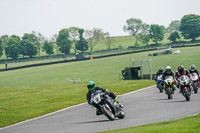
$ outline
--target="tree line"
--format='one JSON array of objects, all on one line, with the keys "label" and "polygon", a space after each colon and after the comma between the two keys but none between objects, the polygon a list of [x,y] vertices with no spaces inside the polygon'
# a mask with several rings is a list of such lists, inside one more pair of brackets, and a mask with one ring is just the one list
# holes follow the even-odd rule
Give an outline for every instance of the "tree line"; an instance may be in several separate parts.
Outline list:
[{"label": "tree line", "polygon": [[57,55],[59,51],[64,54],[69,54],[71,49],[73,49],[76,54],[77,50],[83,52],[88,50],[89,48],[91,52],[92,52],[94,48],[102,38],[109,38],[110,36],[108,32],[104,33],[102,29],[98,28],[94,28],[91,30],[86,30],[76,27],[71,27],[69,28],[60,30],[58,36],[57,34],[53,35],[54,36],[49,39],[45,38],[43,35],[38,32],[34,32],[30,33],[31,34],[26,33],[20,38],[19,36],[15,35],[10,36],[6,35],[1,36],[0,39],[0,56],[2,56],[4,51],[7,59],[8,58],[16,59],[20,56],[24,57],[27,56],[31,58],[36,55],[40,56],[40,52],[42,51],[46,52],[46,54],[50,55],[54,54],[54,50],[55,48],[56,52]]},{"label": "tree line", "polygon": [[[45,38],[43,35],[38,32],[26,33],[21,38],[17,35],[7,36],[9,35],[4,35],[0,37],[0,56],[2,56],[4,51],[7,58],[17,59],[20,56],[24,57],[27,56],[31,58],[37,55],[37,53],[39,57],[41,51],[45,51],[49,55],[54,54],[54,48],[57,55],[59,51],[64,54],[69,54],[72,48],[76,54],[77,50],[84,52],[88,50],[92,52],[100,40],[105,39],[107,47],[109,50],[112,44],[112,39],[107,31],[105,34],[102,29],[98,28],[93,28],[92,30],[84,29],[76,27],[71,27],[69,28],[61,29],[58,34],[53,35],[50,39]],[[155,24],[150,25],[142,22],[142,20],[135,18],[131,18],[127,20],[125,26],[124,24],[123,30],[136,38],[135,46],[139,46],[139,42],[147,45],[151,39],[156,44],[164,38],[164,33],[167,32],[171,32],[171,33],[168,39],[173,42],[174,42],[182,36],[186,39],[196,40],[196,38],[200,36],[200,15],[190,14],[182,17],[181,21],[177,20],[170,22],[168,29],[163,26]]]},{"label": "tree line", "polygon": [[139,45],[138,41],[143,42],[141,43],[149,45],[148,44],[151,39],[156,44],[164,39],[164,33],[167,32],[171,32],[171,33],[168,39],[174,43],[177,42],[175,41],[181,37],[179,36],[183,36],[185,40],[186,39],[192,39],[192,41],[195,41],[198,36],[199,38],[200,34],[200,15],[190,14],[182,17],[180,21],[178,20],[173,21],[170,23],[168,28],[166,28],[163,26],[155,24],[150,25],[142,22],[142,20],[135,18],[131,18],[126,21],[126,25],[123,26],[124,31],[129,33],[131,35],[136,37],[135,47]]}]

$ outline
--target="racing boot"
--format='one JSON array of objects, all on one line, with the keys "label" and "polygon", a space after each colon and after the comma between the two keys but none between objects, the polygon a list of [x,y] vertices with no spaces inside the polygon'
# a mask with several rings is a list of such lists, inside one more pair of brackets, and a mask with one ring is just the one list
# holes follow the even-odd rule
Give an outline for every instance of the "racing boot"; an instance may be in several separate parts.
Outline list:
[{"label": "racing boot", "polygon": [[119,102],[118,98],[116,98],[114,99],[117,104],[118,104],[120,108],[123,108],[123,105]]},{"label": "racing boot", "polygon": [[179,90],[180,88],[179,93],[183,92],[182,91],[182,89],[180,87]]},{"label": "racing boot", "polygon": [[192,92],[193,88],[191,84],[190,83],[189,88],[190,92]]},{"label": "racing boot", "polygon": [[166,88],[164,88],[165,94],[167,94]]},{"label": "racing boot", "polygon": [[101,111],[98,109],[96,109],[96,115],[102,115],[103,114],[102,111]]}]

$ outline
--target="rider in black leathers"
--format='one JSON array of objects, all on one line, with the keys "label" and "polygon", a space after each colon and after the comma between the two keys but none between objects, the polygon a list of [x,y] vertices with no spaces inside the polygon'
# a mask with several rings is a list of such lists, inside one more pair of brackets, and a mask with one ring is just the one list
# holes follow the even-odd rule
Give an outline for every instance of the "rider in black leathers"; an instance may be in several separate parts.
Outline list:
[{"label": "rider in black leathers", "polygon": [[123,106],[119,101],[116,95],[112,92],[108,92],[108,89],[100,88],[102,87],[97,87],[95,86],[95,82],[93,81],[89,81],[87,86],[88,90],[87,94],[86,95],[88,103],[88,104],[92,105],[97,108],[96,113],[96,115],[101,115],[102,113],[98,107],[99,106],[97,106],[94,104],[93,103],[91,100],[91,96],[96,90],[100,90],[109,96],[117,103],[118,103],[119,107],[123,108]]},{"label": "rider in black leathers", "polygon": [[189,72],[190,74],[195,73],[197,73],[199,77],[199,72],[198,70],[197,70],[195,65],[193,63],[190,67]]},{"label": "rider in black leathers", "polygon": [[[197,73],[198,77],[200,78],[199,71],[197,70],[195,65],[193,63],[190,67],[189,72],[190,74],[195,73]],[[198,88],[199,86],[199,81],[198,83]],[[198,80],[200,81],[200,79]]]},{"label": "rider in black leathers", "polygon": [[[177,88],[180,88],[179,94],[180,92],[181,94],[181,88],[180,87],[179,78],[184,75],[188,76],[189,78],[190,76],[190,74],[188,70],[184,68],[184,66],[183,65],[179,65],[178,68],[178,72],[177,70],[175,76],[176,80]],[[189,86],[190,92],[192,87],[191,86],[191,82],[188,84],[190,84]]]},{"label": "rider in black leathers", "polygon": [[158,76],[163,74],[163,67],[160,67],[156,74],[155,81],[158,77]]},{"label": "rider in black leathers", "polygon": [[[163,74],[162,79],[162,84],[164,84],[164,81],[167,76],[172,76],[174,80],[175,76],[174,78],[174,72],[172,71],[170,66],[167,66],[166,69]],[[175,85],[173,81],[172,86],[172,94],[174,94],[175,89]],[[166,90],[165,89],[165,91],[166,91]]]}]

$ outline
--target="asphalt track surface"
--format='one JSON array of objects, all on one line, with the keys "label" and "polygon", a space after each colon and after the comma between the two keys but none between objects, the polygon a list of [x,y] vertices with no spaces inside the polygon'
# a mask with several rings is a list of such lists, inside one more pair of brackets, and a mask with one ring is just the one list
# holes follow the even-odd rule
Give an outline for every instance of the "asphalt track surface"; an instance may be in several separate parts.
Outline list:
[{"label": "asphalt track surface", "polygon": [[126,114],[126,118],[119,120],[118,118],[114,121],[109,121],[106,117],[102,115],[97,117],[95,113],[95,108],[91,108],[86,102],[77,106],[68,108],[63,110],[30,120],[13,125],[0,129],[0,133],[91,133],[109,130],[125,128],[147,124],[174,120],[188,116],[194,115],[200,112],[200,93],[196,94],[192,93],[190,102],[186,101],[184,97],[176,91],[172,99],[168,101],[167,96],[163,93],[159,93],[158,89],[154,86],[137,91],[129,93],[119,96],[120,101],[124,106],[124,110]]}]

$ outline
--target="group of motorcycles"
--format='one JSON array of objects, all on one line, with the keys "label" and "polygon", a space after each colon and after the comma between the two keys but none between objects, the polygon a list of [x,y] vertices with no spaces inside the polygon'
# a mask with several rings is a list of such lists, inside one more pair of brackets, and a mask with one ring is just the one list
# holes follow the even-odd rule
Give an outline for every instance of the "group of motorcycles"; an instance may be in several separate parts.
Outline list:
[{"label": "group of motorcycles", "polygon": [[[118,103],[117,103],[110,97],[101,91],[97,90],[92,95],[91,99],[95,105],[95,106],[99,108],[102,113],[110,120],[114,120],[117,118],[122,119],[125,117],[125,113],[121,107],[119,107]],[[185,97],[186,101],[189,101],[190,99],[191,92],[194,91],[194,93],[198,93],[199,77],[197,73],[192,73],[190,76],[190,78],[186,75],[181,76],[176,83],[179,83],[176,85],[179,85],[179,89],[181,89],[181,92],[184,97]],[[156,80],[157,86],[161,94],[164,90],[168,97],[168,99],[172,99],[174,91],[173,88],[175,83],[173,77],[171,76],[166,77],[164,81],[162,81],[162,75],[159,75]]]},{"label": "group of motorcycles", "polygon": [[[194,91],[194,93],[198,93],[199,77],[197,73],[192,73],[190,76],[190,78],[186,75],[181,76],[178,80],[177,82],[176,80],[177,85],[179,85],[179,89],[181,89],[181,92],[184,97],[185,97],[186,101],[189,101],[190,100],[191,92]],[[162,84],[162,75],[159,75],[157,79],[156,78],[157,87],[159,90],[161,94],[165,89],[165,93],[167,94],[168,98],[168,99],[172,99],[173,95],[173,87],[174,81],[173,77],[169,76],[165,78],[163,85]]]}]

